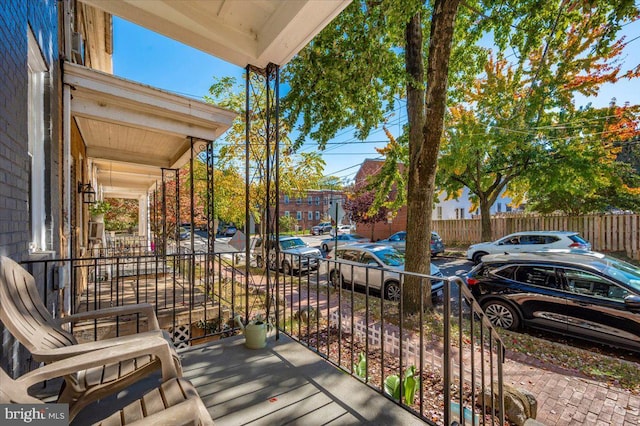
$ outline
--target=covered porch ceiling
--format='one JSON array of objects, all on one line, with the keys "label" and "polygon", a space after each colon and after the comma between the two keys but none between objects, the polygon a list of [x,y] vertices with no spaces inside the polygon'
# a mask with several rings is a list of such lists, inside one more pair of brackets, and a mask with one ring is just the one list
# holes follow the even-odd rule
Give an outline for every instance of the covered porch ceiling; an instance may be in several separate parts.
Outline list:
[{"label": "covered porch ceiling", "polygon": [[190,159],[191,139],[211,141],[216,139],[230,127],[237,114],[207,103],[184,97],[77,65],[65,63],[64,82],[70,86],[72,95],[71,113],[86,147],[86,155],[93,165],[94,177],[100,193],[105,197],[136,198],[146,193],[161,178],[161,168],[180,168]]},{"label": "covered porch ceiling", "polygon": [[[65,63],[64,82],[72,87],[72,115],[86,146],[88,160],[92,161],[94,181],[103,197],[126,198],[137,198],[147,193],[161,177],[161,168],[179,168],[189,159],[190,137],[205,140],[215,140],[230,127],[236,114],[193,99],[183,97],[76,65]],[[351,0],[299,0],[293,1],[263,0],[79,0],[87,5],[117,16],[241,67],[251,65],[263,68],[271,63],[283,66],[349,4]]]},{"label": "covered porch ceiling", "polygon": [[87,4],[134,23],[239,66],[253,65],[262,68],[270,63],[284,65],[349,4],[350,0],[170,0],[79,0]]}]

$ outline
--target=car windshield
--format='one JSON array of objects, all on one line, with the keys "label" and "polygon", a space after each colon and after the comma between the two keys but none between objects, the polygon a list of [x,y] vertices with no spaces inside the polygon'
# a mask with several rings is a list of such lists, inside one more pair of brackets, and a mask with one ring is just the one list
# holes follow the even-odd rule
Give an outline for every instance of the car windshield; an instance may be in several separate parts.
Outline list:
[{"label": "car windshield", "polygon": [[398,251],[389,247],[379,250],[375,251],[375,253],[380,259],[383,263],[389,266],[394,266],[396,267],[404,265],[405,261],[404,255]]},{"label": "car windshield", "polygon": [[307,245],[299,238],[292,238],[294,239],[289,239],[282,241],[280,241],[281,247],[282,250],[293,249],[291,248],[303,247]]},{"label": "car windshield", "polygon": [[604,273],[625,283],[632,287],[635,291],[640,293],[640,268],[624,261],[606,256],[607,266],[603,271]]}]

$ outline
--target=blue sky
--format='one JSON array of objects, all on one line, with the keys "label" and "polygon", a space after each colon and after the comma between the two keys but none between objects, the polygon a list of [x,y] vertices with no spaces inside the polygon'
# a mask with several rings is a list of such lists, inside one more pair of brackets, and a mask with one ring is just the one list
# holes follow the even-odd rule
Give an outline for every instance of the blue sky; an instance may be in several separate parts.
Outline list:
[{"label": "blue sky", "polygon": [[[243,68],[228,63],[197,50],[118,18],[114,17],[113,27],[114,43],[113,66],[115,75],[182,95],[200,99],[207,94],[214,77],[234,76],[241,82],[243,78]],[[327,147],[323,155],[326,163],[325,175],[336,175],[346,179],[353,178],[358,169],[359,164],[366,158],[375,158],[379,156],[374,148],[385,146],[386,138],[381,129],[372,133],[366,143],[344,143],[355,142],[352,130],[341,131]],[[614,96],[620,105],[627,101],[634,105],[640,103],[640,78],[633,81],[624,81],[615,85],[609,84],[603,86],[597,98],[577,99],[580,104],[591,102],[595,107],[606,106]],[[627,49],[624,70],[631,68],[640,64],[640,20],[623,28],[628,40],[634,40]],[[400,127],[406,120],[406,111],[402,108],[397,108],[394,116],[389,118],[389,127],[394,134],[398,134]],[[302,148],[303,151],[315,150],[315,144],[309,143]]]}]

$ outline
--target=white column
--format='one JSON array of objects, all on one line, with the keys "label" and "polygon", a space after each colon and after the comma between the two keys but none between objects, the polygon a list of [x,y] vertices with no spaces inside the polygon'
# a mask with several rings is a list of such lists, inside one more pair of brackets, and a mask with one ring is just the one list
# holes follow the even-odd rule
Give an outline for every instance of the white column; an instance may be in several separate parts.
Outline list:
[{"label": "white column", "polygon": [[143,237],[149,238],[149,198],[148,194],[139,197],[138,202],[139,203],[138,210],[138,236]]},{"label": "white column", "polygon": [[[66,83],[63,86],[63,148],[62,152],[63,160],[63,183],[62,206],[63,245],[62,250],[64,250],[63,256],[67,258],[71,258],[71,212],[73,207],[71,204],[71,164],[72,160],[71,147],[71,89]],[[63,3],[64,18],[63,16],[64,34],[64,48],[65,58],[69,58],[71,51],[71,6],[68,0]],[[71,290],[69,285],[71,273],[69,261],[64,263],[64,274],[63,310],[66,314],[70,313],[71,300]]]}]

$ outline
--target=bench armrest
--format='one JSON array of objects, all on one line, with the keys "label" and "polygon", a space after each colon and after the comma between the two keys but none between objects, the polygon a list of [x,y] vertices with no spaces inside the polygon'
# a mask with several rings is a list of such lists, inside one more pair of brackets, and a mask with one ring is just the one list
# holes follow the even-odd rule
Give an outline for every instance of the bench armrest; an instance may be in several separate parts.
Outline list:
[{"label": "bench armrest", "polygon": [[148,324],[148,330],[159,330],[160,328],[153,306],[147,303],[126,305],[101,309],[92,311],[78,313],[66,316],[57,320],[59,324],[69,323],[70,322],[89,319],[96,319],[134,314],[138,313],[146,316]]},{"label": "bench armrest", "polygon": [[143,339],[134,340],[118,345],[95,350],[78,355],[69,357],[53,362],[21,376],[18,380],[26,383],[27,387],[46,380],[67,375],[93,367],[111,364],[145,355],[153,355],[161,361],[162,376],[164,381],[174,377],[179,377],[174,360],[173,353],[167,341],[157,336],[148,336]]}]

